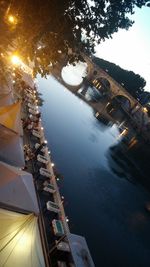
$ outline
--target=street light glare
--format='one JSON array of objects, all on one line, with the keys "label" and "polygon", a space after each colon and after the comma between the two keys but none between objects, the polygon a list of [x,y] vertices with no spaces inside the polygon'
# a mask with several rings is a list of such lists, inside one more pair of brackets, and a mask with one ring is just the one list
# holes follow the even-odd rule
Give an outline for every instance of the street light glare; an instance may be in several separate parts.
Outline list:
[{"label": "street light glare", "polygon": [[11,60],[14,65],[19,65],[21,61],[20,60],[18,56],[14,55],[13,55],[11,59]]},{"label": "street light glare", "polygon": [[143,110],[146,114],[148,111],[149,110],[145,107],[143,107]]},{"label": "street light glare", "polygon": [[8,20],[10,23],[15,23],[15,18],[11,15],[9,15]]}]

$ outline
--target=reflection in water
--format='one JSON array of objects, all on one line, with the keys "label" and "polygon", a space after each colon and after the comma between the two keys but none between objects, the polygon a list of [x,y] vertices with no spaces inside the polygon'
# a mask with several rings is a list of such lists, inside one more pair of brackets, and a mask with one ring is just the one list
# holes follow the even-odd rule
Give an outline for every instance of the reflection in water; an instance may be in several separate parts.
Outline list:
[{"label": "reflection in water", "polygon": [[117,145],[110,147],[109,152],[108,150],[107,156],[110,168],[112,169],[114,173],[118,175],[119,177],[123,177],[130,181],[131,182],[135,183],[139,182],[146,186],[150,191],[150,184],[149,175],[150,171],[149,160],[150,153],[149,149],[147,149],[145,145],[139,142],[137,138],[131,138],[130,142],[126,142],[126,137],[125,139],[123,138]]},{"label": "reflection in water", "polygon": [[101,100],[102,96],[102,93],[101,95],[100,91],[93,87],[88,87],[87,91],[85,95],[85,98],[87,101],[98,102]]},{"label": "reflection in water", "polygon": [[[140,163],[142,147],[138,144],[129,149],[123,141],[116,139],[120,132],[115,125],[111,127],[103,124],[96,119],[91,108],[79,98],[72,94],[56,81],[50,77],[49,80],[39,79],[40,91],[43,95],[45,103],[42,109],[42,114],[46,135],[52,154],[53,160],[64,177],[58,184],[62,193],[65,197],[65,206],[66,214],[69,218],[71,231],[85,236],[95,263],[96,267],[125,267],[150,266],[150,260],[149,256],[150,248],[149,236],[150,230],[150,225],[149,214],[145,209],[145,204],[150,201],[150,193],[140,185],[140,182],[145,179],[146,166],[147,162]],[[138,172],[135,164],[136,160],[138,163]],[[134,158],[134,163],[129,159]]]},{"label": "reflection in water", "polygon": [[111,169],[118,177],[127,179],[128,180],[133,183],[137,183],[136,182],[137,175],[139,175],[138,171],[135,169],[134,165],[131,161],[127,156],[126,154],[122,152],[122,148],[120,151],[119,149],[120,143],[119,145],[111,147],[107,154],[107,158],[108,158],[109,165]]}]

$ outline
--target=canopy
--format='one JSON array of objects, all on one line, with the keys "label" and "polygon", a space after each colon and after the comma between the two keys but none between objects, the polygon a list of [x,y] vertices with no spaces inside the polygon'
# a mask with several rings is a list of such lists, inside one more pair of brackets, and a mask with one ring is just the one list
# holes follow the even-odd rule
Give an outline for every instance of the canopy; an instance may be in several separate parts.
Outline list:
[{"label": "canopy", "polygon": [[21,137],[17,134],[9,129],[1,125],[0,126],[0,160],[17,167],[23,167],[25,164],[24,159],[23,142],[22,137]]},{"label": "canopy", "polygon": [[39,213],[39,211],[36,194],[35,189],[33,182],[33,178],[31,174],[29,173],[16,168],[2,162],[0,162],[0,201],[2,204],[10,206],[17,210],[17,208],[23,210],[37,214]]},{"label": "canopy", "polygon": [[13,99],[11,91],[10,93],[0,96],[0,107],[10,105],[14,102],[13,101],[12,99]]},{"label": "canopy", "polygon": [[21,102],[19,101],[15,103],[14,104],[2,107],[0,107],[0,124],[17,133],[21,135],[22,135],[21,118],[21,113],[20,115],[21,107]]},{"label": "canopy", "polygon": [[2,209],[0,209],[0,266],[11,267],[45,267],[44,257],[43,254],[40,237],[38,226],[37,219],[33,214],[25,215]]}]

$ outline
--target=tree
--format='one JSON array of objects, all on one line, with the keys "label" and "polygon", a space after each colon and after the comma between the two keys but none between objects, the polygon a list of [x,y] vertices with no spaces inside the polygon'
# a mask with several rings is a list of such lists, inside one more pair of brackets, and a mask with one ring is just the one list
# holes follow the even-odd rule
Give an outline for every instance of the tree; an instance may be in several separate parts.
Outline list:
[{"label": "tree", "polygon": [[149,107],[150,101],[150,92],[146,91],[144,92],[142,92],[139,96],[139,102],[143,105],[148,105]]},{"label": "tree", "polygon": [[105,60],[98,58],[94,57],[93,60],[94,64],[95,63],[101,68],[105,71],[107,71],[109,75],[126,89],[133,97],[137,98],[144,92],[144,88],[146,84],[146,83],[145,79],[138,74],[136,74],[132,71],[125,70],[123,69],[119,66],[115,64]]},{"label": "tree", "polygon": [[112,0],[63,0],[24,0],[4,1],[0,0],[0,20],[1,24],[0,31],[1,35],[0,44],[1,51],[5,51],[8,45],[13,43],[16,50],[26,60],[31,60],[35,62],[34,74],[39,73],[44,75],[49,73],[50,67],[57,63],[62,53],[68,54],[71,49],[77,56],[80,51],[85,51],[88,53],[94,52],[94,45],[109,37],[120,28],[128,29],[134,22],[127,16],[134,13],[134,9],[137,5],[140,8],[148,3],[148,0],[122,0],[118,1]]}]

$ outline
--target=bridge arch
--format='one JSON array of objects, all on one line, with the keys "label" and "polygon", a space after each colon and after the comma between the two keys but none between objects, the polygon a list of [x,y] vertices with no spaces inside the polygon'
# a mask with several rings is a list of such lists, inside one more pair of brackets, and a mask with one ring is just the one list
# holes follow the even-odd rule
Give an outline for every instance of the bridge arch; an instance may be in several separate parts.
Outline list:
[{"label": "bridge arch", "polygon": [[75,88],[80,88],[82,84],[84,81],[84,77],[86,77],[87,73],[87,66],[86,62],[84,62],[78,61],[80,62],[76,62],[73,64],[68,64],[62,68],[61,73],[61,78],[66,85],[71,86]]},{"label": "bridge arch", "polygon": [[109,80],[104,77],[99,77],[95,78],[93,81],[92,79],[92,84],[95,88],[99,90],[103,96],[108,95],[110,95],[111,91],[111,85],[109,81]]},{"label": "bridge arch", "polygon": [[131,107],[135,107],[134,106],[137,102],[137,100],[128,93],[124,87],[117,82],[111,77],[107,71],[107,69],[105,70],[102,69],[96,64],[91,60],[93,59],[85,55],[83,55],[83,57],[86,62],[88,66],[87,71],[87,79],[89,79],[91,81],[100,77],[106,78],[109,81],[110,85],[110,92],[109,97],[113,98],[112,97],[121,94],[119,95],[123,95],[129,99],[130,99],[130,101]]},{"label": "bridge arch", "polygon": [[129,112],[131,110],[132,106],[132,104],[130,100],[127,96],[119,94],[120,95],[117,95],[113,96],[109,102],[109,106],[108,104],[107,108],[108,112],[111,108],[118,110],[116,109],[122,108],[127,111]]}]

